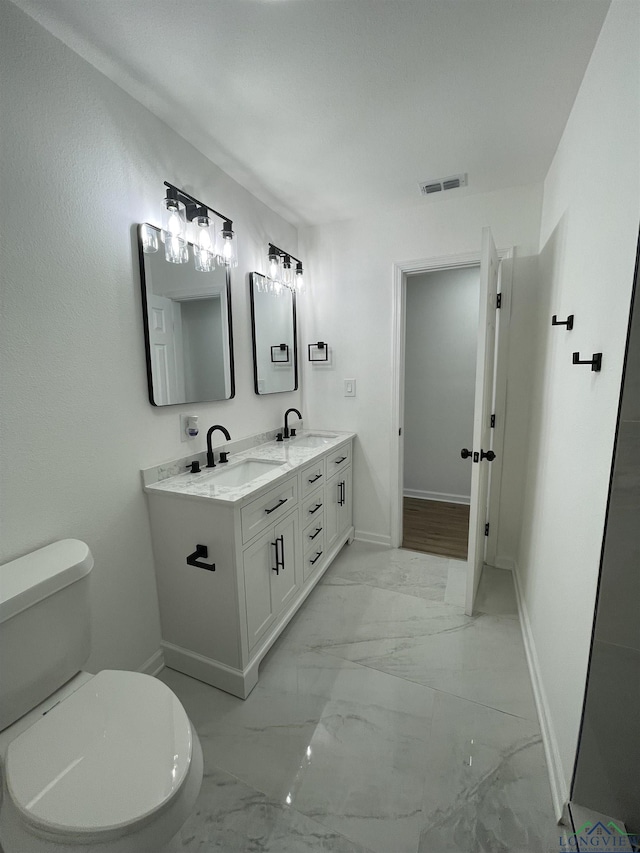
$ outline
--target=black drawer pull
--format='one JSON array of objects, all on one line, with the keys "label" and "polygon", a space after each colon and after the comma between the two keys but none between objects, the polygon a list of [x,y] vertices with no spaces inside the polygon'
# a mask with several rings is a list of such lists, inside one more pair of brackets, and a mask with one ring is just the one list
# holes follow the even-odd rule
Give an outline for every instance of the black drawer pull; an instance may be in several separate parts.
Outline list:
[{"label": "black drawer pull", "polygon": [[317,552],[317,553],[314,559],[310,559],[310,561],[309,561],[311,565],[314,565],[322,555],[323,552],[321,551],[322,552]]},{"label": "black drawer pull", "polygon": [[317,537],[322,530],[324,528],[320,527],[316,529],[316,530],[313,534],[309,535],[309,538],[312,540]]},{"label": "black drawer pull", "polygon": [[339,459],[335,460],[334,461],[335,464],[340,464],[346,460],[348,456],[344,456]]},{"label": "black drawer pull", "polygon": [[313,514],[317,511],[322,507],[322,503],[318,503],[314,508],[310,508],[309,510],[309,514]]},{"label": "black drawer pull", "polygon": [[265,514],[269,514],[276,510],[277,509],[286,502],[287,502],[288,499],[284,498],[286,499],[281,499],[275,506],[271,508],[265,509]]},{"label": "black drawer pull", "polygon": [[208,546],[198,544],[196,547],[196,551],[186,557],[187,564],[196,567],[211,571],[215,571],[215,563],[211,564],[203,563],[199,558],[208,558]]},{"label": "black drawer pull", "polygon": [[313,478],[312,479],[308,479],[308,482],[311,484],[315,482],[322,477],[322,474],[320,473]]}]

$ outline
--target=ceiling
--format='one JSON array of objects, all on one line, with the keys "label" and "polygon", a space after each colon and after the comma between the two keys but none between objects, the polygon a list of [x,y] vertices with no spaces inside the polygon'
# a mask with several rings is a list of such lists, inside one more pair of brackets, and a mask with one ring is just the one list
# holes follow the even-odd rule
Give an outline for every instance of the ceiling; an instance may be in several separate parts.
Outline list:
[{"label": "ceiling", "polygon": [[[21,8],[161,118],[235,179],[296,225],[353,217],[370,208],[437,203],[442,198],[541,181],[547,172],[611,0],[13,0]],[[418,182],[467,171],[469,186],[429,198],[420,197]]]}]

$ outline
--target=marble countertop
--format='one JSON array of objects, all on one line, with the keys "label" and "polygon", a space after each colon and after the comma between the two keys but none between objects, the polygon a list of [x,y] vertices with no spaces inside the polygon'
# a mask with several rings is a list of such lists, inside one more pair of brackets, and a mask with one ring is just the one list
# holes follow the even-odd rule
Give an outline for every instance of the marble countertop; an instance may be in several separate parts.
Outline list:
[{"label": "marble countertop", "polygon": [[[209,500],[219,504],[232,505],[258,495],[265,487],[272,487],[317,458],[355,437],[355,433],[347,432],[312,430],[301,430],[295,438],[282,442],[271,440],[232,454],[226,464],[217,463],[214,469],[203,468],[200,473],[194,474],[189,472],[160,478],[151,483],[147,472],[143,472],[144,491],[151,494],[166,493],[192,498]],[[225,485],[218,483],[216,475],[232,470],[246,460],[258,460],[278,463],[259,476],[241,485]],[[326,438],[326,443],[319,446],[308,446],[305,441],[313,440],[313,436]],[[176,469],[171,463],[163,468],[147,469],[160,472]]]}]

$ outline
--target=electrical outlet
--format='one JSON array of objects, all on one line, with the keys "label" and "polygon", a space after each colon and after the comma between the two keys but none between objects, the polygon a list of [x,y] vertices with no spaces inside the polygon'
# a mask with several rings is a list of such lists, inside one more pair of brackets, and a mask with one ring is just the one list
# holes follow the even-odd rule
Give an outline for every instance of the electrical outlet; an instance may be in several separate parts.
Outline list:
[{"label": "electrical outlet", "polygon": [[344,379],[344,397],[356,397],[356,379]]}]

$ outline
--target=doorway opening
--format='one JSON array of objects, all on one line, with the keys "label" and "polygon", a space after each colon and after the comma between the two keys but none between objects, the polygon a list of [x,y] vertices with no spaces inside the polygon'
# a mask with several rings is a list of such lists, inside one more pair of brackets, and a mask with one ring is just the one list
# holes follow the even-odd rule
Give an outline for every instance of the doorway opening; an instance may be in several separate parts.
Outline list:
[{"label": "doorway opening", "polygon": [[480,268],[477,263],[473,265],[409,273],[405,281],[404,438],[402,548],[466,561],[468,549],[469,511],[471,495],[471,457],[462,459],[461,448],[472,448],[479,307]]},{"label": "doorway opening", "polygon": [[[400,548],[403,542],[403,511],[405,500],[405,342],[407,323],[407,289],[409,279],[416,274],[479,267],[479,309],[476,333],[475,390],[473,417],[473,443],[469,446],[464,445],[451,451],[457,459],[466,459],[471,471],[466,579],[465,612],[472,615],[483,565],[496,565],[505,422],[513,249],[496,250],[490,228],[484,227],[481,237],[481,251],[473,253],[394,264],[393,333],[392,442],[391,469],[391,547]],[[445,406],[451,408],[452,392]]]}]

